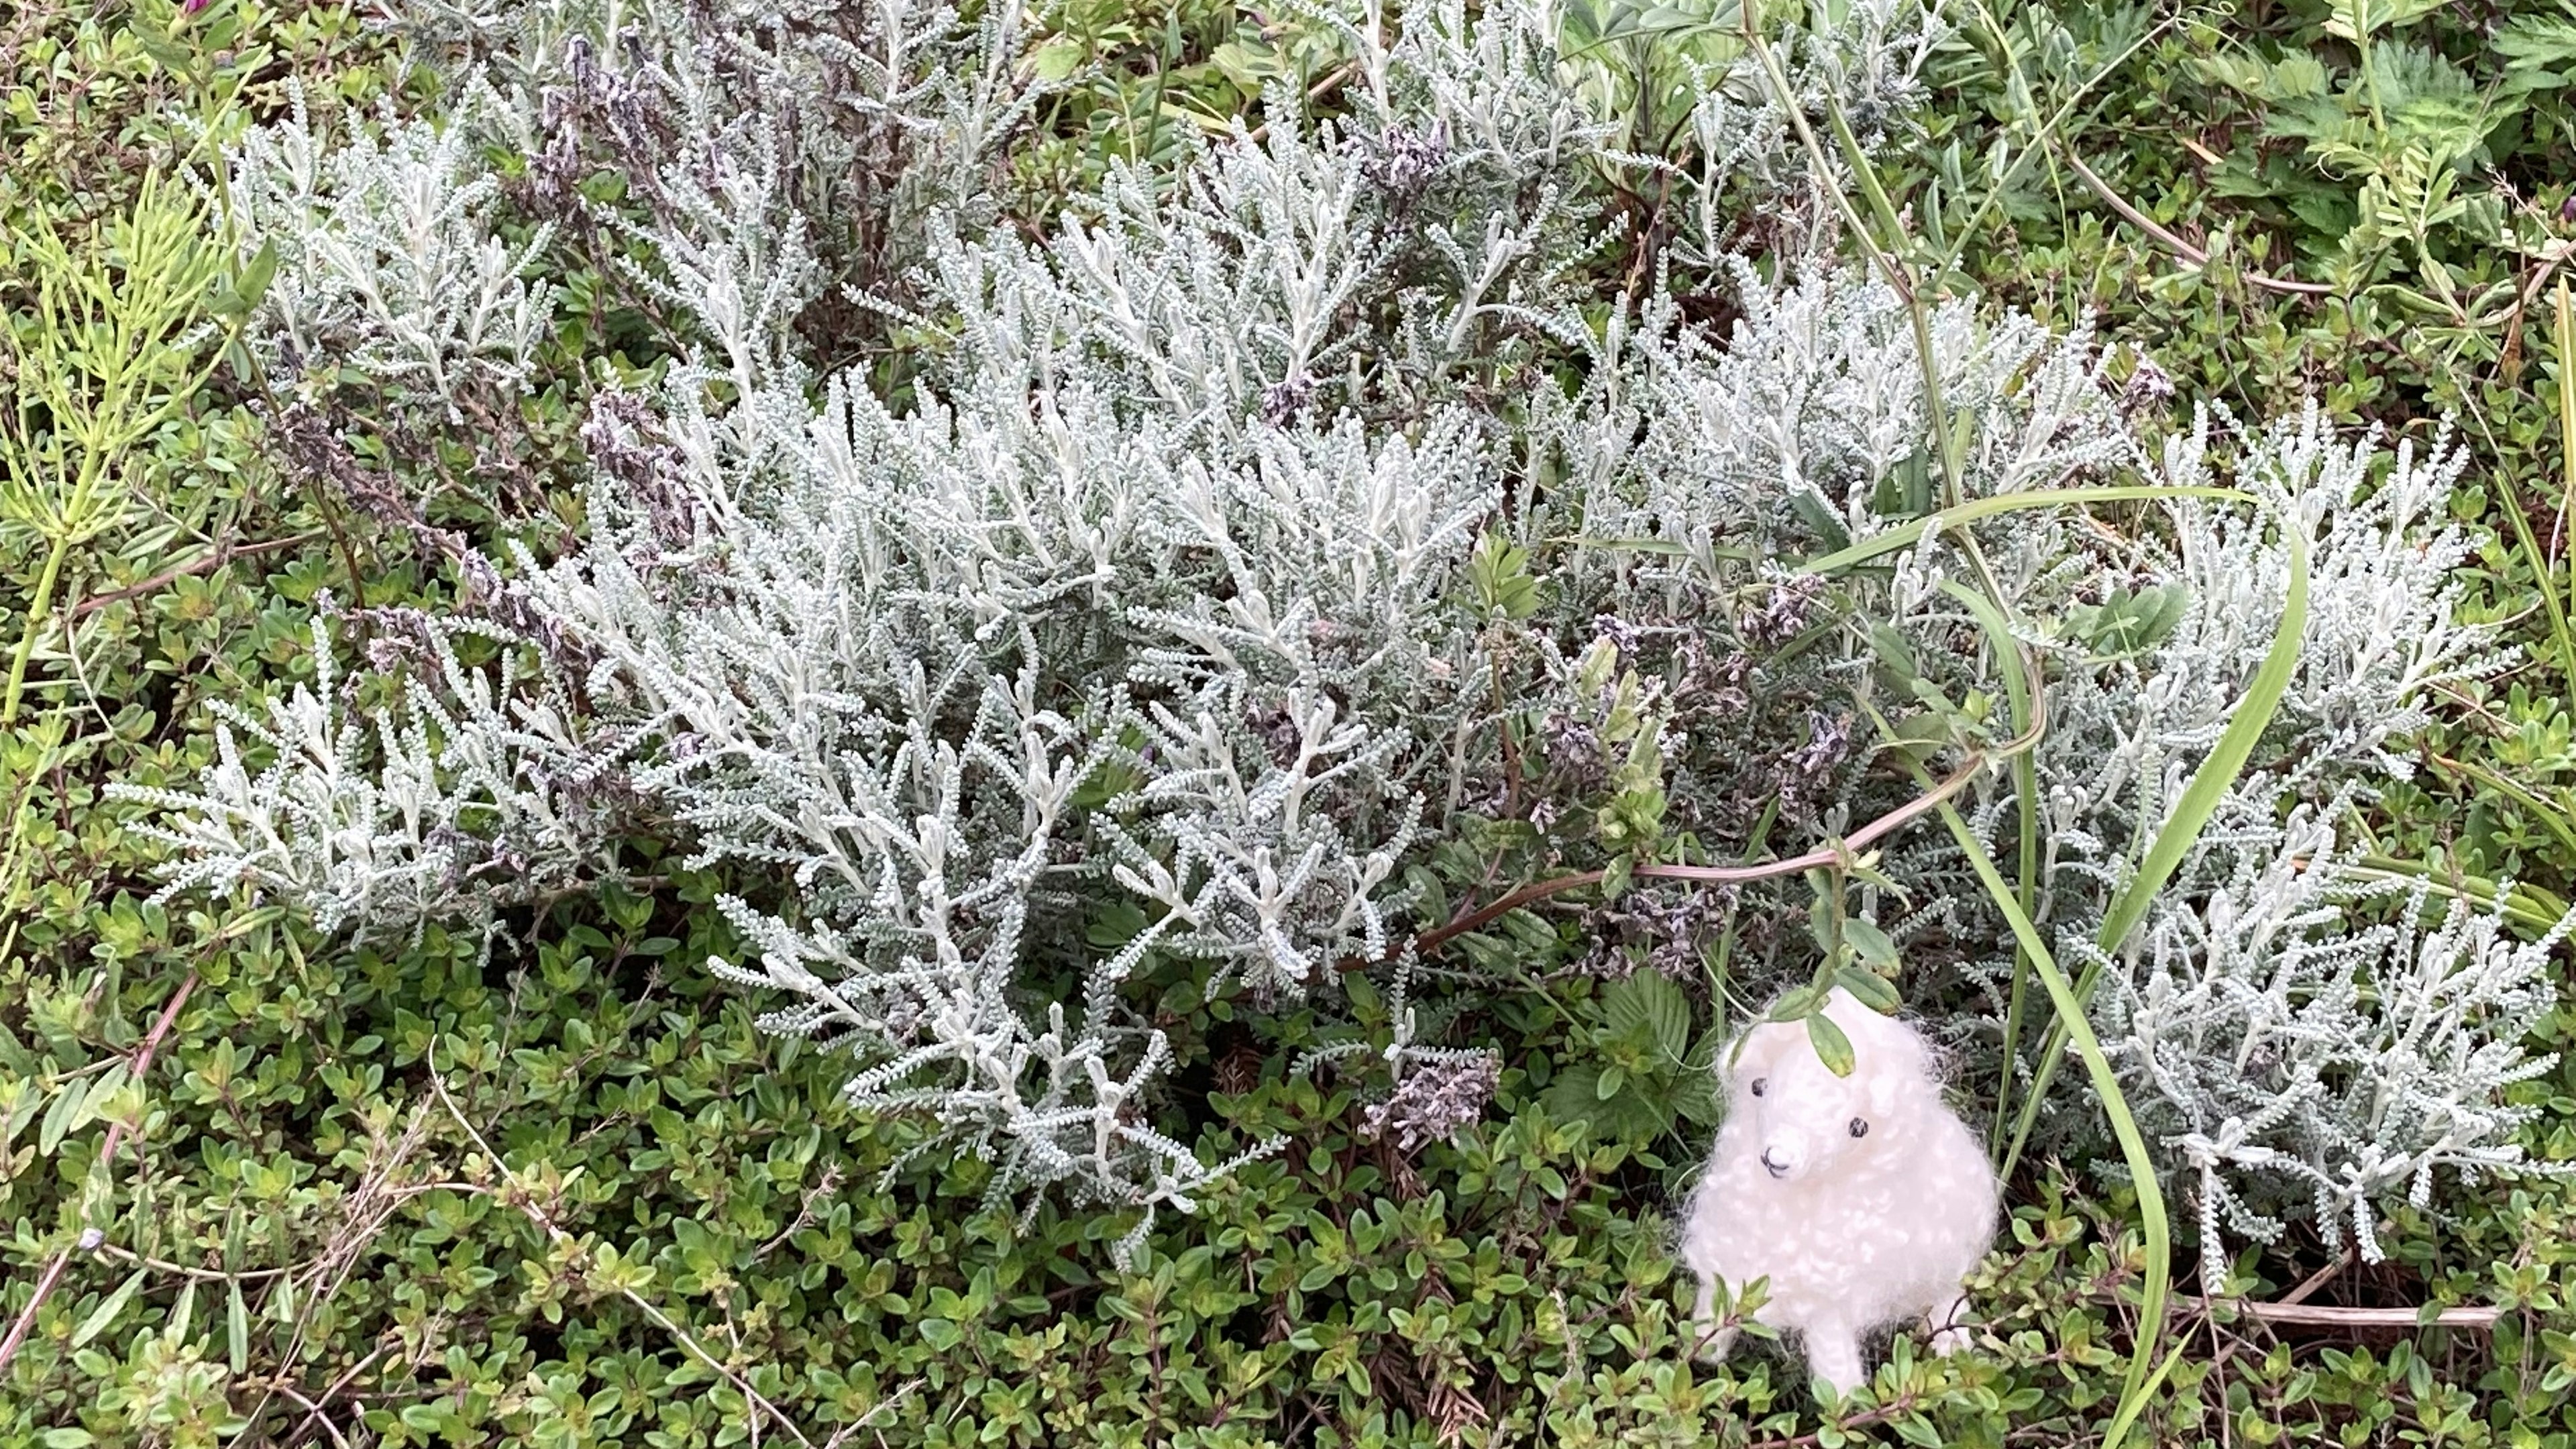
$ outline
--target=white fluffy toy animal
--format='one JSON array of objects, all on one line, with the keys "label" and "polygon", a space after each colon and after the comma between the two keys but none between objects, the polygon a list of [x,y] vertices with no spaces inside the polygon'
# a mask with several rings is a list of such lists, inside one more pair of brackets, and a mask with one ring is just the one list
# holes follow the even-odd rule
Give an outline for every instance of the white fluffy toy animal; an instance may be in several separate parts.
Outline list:
[{"label": "white fluffy toy animal", "polygon": [[[1738,1293],[1755,1278],[1768,1278],[1768,1295],[1753,1320],[1800,1335],[1811,1372],[1843,1395],[1864,1382],[1861,1338],[1876,1328],[1919,1316],[1930,1321],[1933,1352],[1946,1356],[1966,1344],[1962,1282],[1988,1251],[1996,1228],[1999,1184],[1975,1135],[1945,1106],[1931,1053],[1913,1029],[1836,987],[1823,1010],[1854,1049],[1852,1074],[1838,1078],[1820,1057],[1803,1022],[1755,1024],[1718,1059],[1728,1107],[1710,1159],[1689,1201],[1681,1246],[1684,1261],[1701,1280],[1696,1316],[1704,1334],[1711,1326],[1716,1282]],[[1706,1356],[1723,1359],[1736,1334],[1732,1327],[1708,1340]]]}]

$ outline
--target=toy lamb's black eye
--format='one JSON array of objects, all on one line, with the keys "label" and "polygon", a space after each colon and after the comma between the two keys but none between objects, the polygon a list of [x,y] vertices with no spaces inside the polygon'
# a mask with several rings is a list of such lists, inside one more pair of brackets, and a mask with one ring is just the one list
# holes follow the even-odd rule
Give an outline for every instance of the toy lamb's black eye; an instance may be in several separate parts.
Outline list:
[{"label": "toy lamb's black eye", "polygon": [[1752,1096],[1759,1097],[1764,1095],[1767,1079],[1759,1078],[1752,1080],[1749,1090]]},{"label": "toy lamb's black eye", "polygon": [[1849,1135],[1855,1139],[1864,1137],[1869,1129],[1866,1121],[1856,1117],[1849,1124]]}]

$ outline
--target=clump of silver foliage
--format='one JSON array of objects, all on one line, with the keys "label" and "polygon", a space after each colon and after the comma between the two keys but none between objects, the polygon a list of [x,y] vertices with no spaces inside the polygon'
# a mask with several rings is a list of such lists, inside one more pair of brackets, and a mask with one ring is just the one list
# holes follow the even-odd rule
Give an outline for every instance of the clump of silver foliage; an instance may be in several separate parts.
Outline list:
[{"label": "clump of silver foliage", "polygon": [[[1344,967],[1392,958],[1423,904],[1410,867],[1462,818],[1510,802],[1502,717],[1587,719],[1621,671],[1657,712],[1629,756],[1697,830],[1743,833],[1725,803],[1803,771],[1786,824],[1837,835],[1904,798],[1854,702],[1900,711],[1879,667],[1898,644],[1930,688],[1996,690],[1987,638],[1953,586],[1974,577],[1961,532],[1937,532],[1822,592],[1794,564],[1899,527],[1933,441],[1908,308],[1893,291],[1833,257],[1828,185],[1749,59],[1692,70],[1699,173],[1677,176],[1688,249],[1722,271],[1743,317],[1725,337],[1692,324],[1666,284],[1587,319],[1600,176],[1638,161],[1584,111],[1549,0],[1344,9],[1347,117],[1314,122],[1277,94],[1267,130],[1200,143],[1176,175],[1123,169],[1040,242],[988,225],[987,160],[1027,110],[1011,29],[899,3],[830,9],[799,25],[750,0],[624,6],[489,0],[419,13],[425,33],[473,66],[456,118],[358,128],[326,155],[301,115],[235,152],[249,245],[277,241],[280,272],[262,315],[276,361],[344,340],[424,389],[462,368],[515,379],[540,286],[516,280],[458,134],[521,151],[536,200],[582,213],[559,137],[581,123],[649,172],[644,207],[598,219],[691,350],[654,388],[595,397],[588,539],[562,559],[514,559],[513,607],[546,625],[497,677],[456,662],[456,620],[418,631],[430,668],[375,720],[323,686],[237,715],[272,751],[255,774],[232,739],[196,793],[145,791],[183,855],[172,888],[254,887],[355,932],[396,935],[615,872],[620,824],[652,813],[761,892],[721,902],[749,951],[717,971],[786,1000],[767,1025],[850,1051],[855,1102],[927,1115],[949,1146],[995,1160],[997,1196],[1181,1209],[1225,1169],[1156,1131],[1147,1104],[1171,1051],[1120,993],[1151,952],[1278,998],[1329,994]],[[2144,924],[2105,961],[2095,1016],[2143,1121],[2198,1185],[2206,1232],[2272,1233],[2285,1204],[2371,1239],[2373,1201],[2521,1161],[2504,1088],[2543,1069],[2518,1044],[2551,1002],[2546,941],[2514,944],[2494,916],[2412,900],[2373,915],[2335,821],[2405,760],[2428,688],[2493,667],[2485,636],[2453,621],[2445,496],[2462,460],[2334,439],[2313,414],[2250,429],[2207,418],[2150,443],[2094,338],[1951,300],[1929,327],[1969,498],[2111,481],[2238,489],[2239,499],[2162,497],[2105,528],[2070,506],[1997,513],[1972,536],[2046,688],[2035,914],[2071,967],[2265,657],[2301,551],[2312,580],[2296,670],[2274,727]],[[1938,933],[1965,954],[1904,983],[1993,1055],[2011,939],[1948,842],[1917,834],[1887,858],[1906,894],[1865,902],[1902,941]],[[1907,0],[1864,0],[1789,46],[1793,104],[1898,123],[1938,23]],[[927,375],[896,408],[852,372],[815,373],[795,321],[835,289],[912,329]],[[1547,573],[1520,644],[1469,603],[1471,559],[1509,543]],[[1728,256],[1719,193],[1756,192],[1786,220],[1780,281]],[[1812,628],[1813,707],[1764,725],[1758,646]],[[2006,859],[2022,803],[2003,768],[1978,781],[1973,823]],[[1084,945],[1085,907],[1105,897],[1135,903],[1150,924],[1109,952]],[[1418,1137],[1461,1115],[1399,1094],[1371,1120]],[[1036,999],[1036,961],[1089,961],[1078,998]],[[371,296],[352,279],[400,249],[400,289]],[[1803,977],[1793,953],[1745,970]]]}]

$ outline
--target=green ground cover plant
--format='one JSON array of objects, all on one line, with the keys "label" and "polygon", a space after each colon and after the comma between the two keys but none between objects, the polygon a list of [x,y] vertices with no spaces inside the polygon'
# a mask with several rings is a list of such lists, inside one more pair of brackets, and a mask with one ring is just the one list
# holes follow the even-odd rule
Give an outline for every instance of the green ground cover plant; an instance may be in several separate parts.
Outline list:
[{"label": "green ground cover plant", "polygon": [[[2504,1443],[2576,1440],[2571,1199],[2576,1093],[2559,923],[2576,882],[2576,645],[2570,645],[2576,16],[2559,6],[1994,7],[1544,11],[1102,4],[1027,8],[29,3],[3,19],[0,568],[12,665],[0,728],[0,1441],[38,1443]],[[1971,1287],[1978,1351],[1938,1361],[1900,1334],[1872,1388],[1838,1402],[1762,1351],[1701,1366],[1666,1232],[1713,1120],[1702,1075],[1725,1030],[1784,988],[1840,982],[1949,1023],[1963,1097],[2009,1163],[2009,1230]],[[2229,985],[2275,971],[2350,1003],[2338,1055],[2305,1067]],[[1726,430],[1774,407],[1794,448]],[[1163,593],[1102,582],[1152,556]],[[2116,761],[2128,786],[2050,794]]]}]

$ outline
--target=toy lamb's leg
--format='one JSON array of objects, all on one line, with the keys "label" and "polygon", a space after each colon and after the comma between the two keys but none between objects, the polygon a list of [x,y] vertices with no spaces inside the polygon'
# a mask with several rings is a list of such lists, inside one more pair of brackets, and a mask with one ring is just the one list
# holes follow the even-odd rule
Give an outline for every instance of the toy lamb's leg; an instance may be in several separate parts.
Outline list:
[{"label": "toy lamb's leg", "polygon": [[1825,1382],[1839,1395],[1847,1395],[1866,1381],[1858,1331],[1849,1325],[1829,1321],[1808,1324],[1803,1330],[1804,1346],[1810,1372]]},{"label": "toy lamb's leg", "polygon": [[1965,1321],[1965,1302],[1963,1294],[1954,1293],[1927,1315],[1929,1326],[1934,1330],[1930,1347],[1935,1356],[1946,1357],[1970,1346],[1970,1332]]}]

